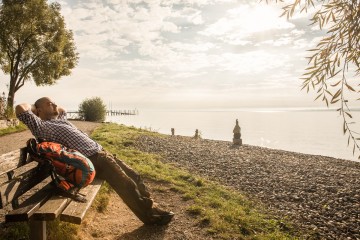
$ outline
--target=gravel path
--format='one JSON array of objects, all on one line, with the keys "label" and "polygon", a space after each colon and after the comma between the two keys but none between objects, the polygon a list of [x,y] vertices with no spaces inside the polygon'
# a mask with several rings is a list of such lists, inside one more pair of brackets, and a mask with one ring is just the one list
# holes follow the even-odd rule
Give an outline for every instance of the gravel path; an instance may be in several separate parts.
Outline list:
[{"label": "gravel path", "polygon": [[309,233],[310,238],[321,239],[360,239],[360,162],[349,161],[320,156],[310,155],[245,145],[238,147],[234,147],[231,142],[208,140],[198,140],[188,137],[172,136],[158,137],[142,136],[136,144],[137,148],[143,151],[155,153],[162,155],[165,161],[178,164],[192,171],[236,189],[260,200],[269,208],[281,216],[286,216],[294,221],[297,226]]}]

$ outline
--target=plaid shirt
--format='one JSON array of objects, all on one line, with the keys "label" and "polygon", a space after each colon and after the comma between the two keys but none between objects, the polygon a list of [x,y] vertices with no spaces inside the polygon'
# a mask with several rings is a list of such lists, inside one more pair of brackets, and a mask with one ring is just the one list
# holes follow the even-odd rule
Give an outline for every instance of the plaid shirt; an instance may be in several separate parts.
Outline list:
[{"label": "plaid shirt", "polygon": [[78,151],[84,155],[88,157],[93,155],[101,150],[103,147],[93,140],[85,133],[81,131],[68,121],[66,116],[66,112],[59,115],[57,119],[47,120],[42,120],[38,117],[30,110],[17,114],[18,119],[24,123],[29,128],[33,135],[37,138],[45,139],[48,141],[56,142],[61,144],[67,147]]}]

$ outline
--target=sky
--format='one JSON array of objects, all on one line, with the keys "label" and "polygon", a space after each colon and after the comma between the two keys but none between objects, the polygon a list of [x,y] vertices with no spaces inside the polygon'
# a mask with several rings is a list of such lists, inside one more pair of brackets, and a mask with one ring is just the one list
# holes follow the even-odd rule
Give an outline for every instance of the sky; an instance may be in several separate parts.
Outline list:
[{"label": "sky", "polygon": [[[29,82],[15,94],[16,103],[32,102],[43,96],[50,96],[57,104],[74,111],[85,98],[100,97],[109,108],[116,109],[231,109],[251,107],[312,107],[325,106],[322,102],[314,102],[316,95],[311,92],[301,91],[301,77],[307,65],[308,50],[314,47],[325,32],[313,26],[309,26],[309,16],[313,11],[296,15],[290,20],[280,16],[282,12],[281,4],[267,4],[263,1],[213,0],[151,0],[147,1],[133,0],[60,0],[61,12],[65,19],[67,28],[73,30],[76,47],[79,54],[79,63],[69,76],[61,78],[54,86],[36,87],[33,82]],[[5,85],[10,77],[0,73],[0,92],[7,91]]]}]

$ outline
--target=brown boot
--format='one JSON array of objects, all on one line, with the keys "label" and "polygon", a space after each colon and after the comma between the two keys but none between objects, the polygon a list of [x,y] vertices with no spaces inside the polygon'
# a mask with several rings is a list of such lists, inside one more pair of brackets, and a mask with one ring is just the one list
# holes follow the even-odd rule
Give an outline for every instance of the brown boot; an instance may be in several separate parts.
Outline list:
[{"label": "brown boot", "polygon": [[157,207],[153,207],[151,212],[151,216],[149,220],[150,221],[145,222],[145,224],[150,225],[165,225],[169,224],[174,216],[174,213],[170,211],[164,211]]}]

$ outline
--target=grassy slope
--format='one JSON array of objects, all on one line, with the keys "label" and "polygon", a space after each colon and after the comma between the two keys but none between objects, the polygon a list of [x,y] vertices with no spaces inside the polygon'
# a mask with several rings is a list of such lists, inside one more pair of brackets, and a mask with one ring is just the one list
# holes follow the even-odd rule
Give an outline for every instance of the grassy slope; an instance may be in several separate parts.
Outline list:
[{"label": "grassy slope", "polygon": [[225,239],[295,239],[288,230],[289,228],[283,221],[272,219],[264,213],[264,209],[250,201],[239,193],[231,189],[221,186],[217,183],[206,180],[176,166],[162,163],[160,156],[141,152],[131,147],[138,136],[142,134],[152,134],[161,137],[159,134],[131,127],[114,124],[106,124],[99,128],[93,133],[92,137],[104,146],[103,147],[125,161],[144,176],[156,180],[165,181],[172,184],[173,188],[181,194],[183,200],[193,199],[194,203],[188,210],[189,214],[195,215],[198,222],[207,227],[207,231],[215,237]]},{"label": "grassy slope", "polygon": [[[192,199],[194,203],[188,210],[188,213],[195,216],[195,220],[203,226],[207,228],[208,233],[215,238],[223,239],[297,239],[289,231],[289,226],[282,221],[274,219],[266,215],[264,209],[250,201],[239,193],[235,191],[204,179],[176,166],[162,163],[160,156],[141,152],[133,148],[132,145],[141,134],[149,134],[161,137],[159,134],[121,125],[113,124],[104,124],[93,133],[92,137],[104,146],[104,148],[125,161],[144,176],[159,181],[165,181],[172,185],[174,190],[181,194],[184,201]],[[77,239],[76,234],[78,227],[77,225],[56,221],[48,224],[48,240],[56,239],[60,236],[64,239]],[[29,231],[28,227],[26,223],[16,223],[4,228],[0,229],[0,239],[25,239]],[[99,211],[103,211],[107,204],[108,200],[109,187],[106,183],[98,196],[93,206]],[[21,131],[22,127],[18,129],[12,129],[11,132]]]}]

